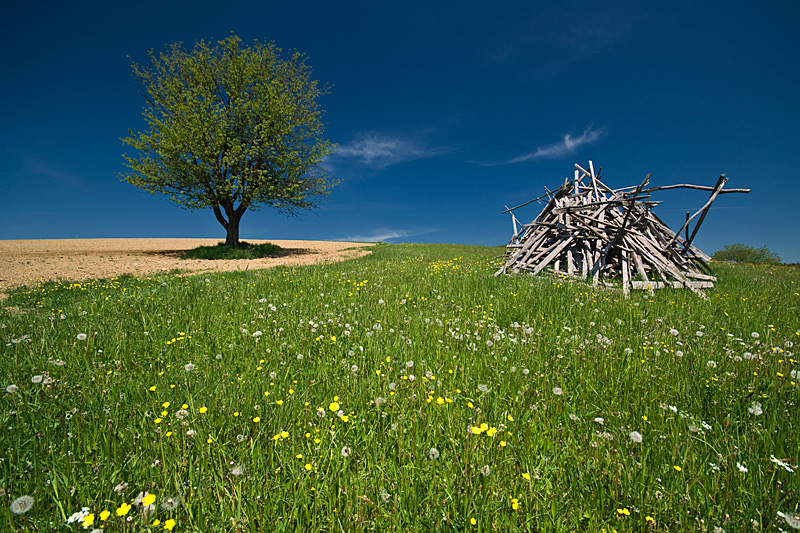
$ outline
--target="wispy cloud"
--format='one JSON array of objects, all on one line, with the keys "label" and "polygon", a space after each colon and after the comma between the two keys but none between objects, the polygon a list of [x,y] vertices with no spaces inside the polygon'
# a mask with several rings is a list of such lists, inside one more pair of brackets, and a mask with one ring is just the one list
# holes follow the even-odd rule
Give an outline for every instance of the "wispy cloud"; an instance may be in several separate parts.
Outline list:
[{"label": "wispy cloud", "polygon": [[338,151],[328,159],[336,166],[354,164],[378,171],[389,166],[409,161],[437,156],[449,152],[449,148],[434,147],[426,146],[422,142],[411,139],[378,132],[368,132],[357,134],[354,140],[340,147]]},{"label": "wispy cloud", "polygon": [[340,241],[365,242],[387,242],[396,239],[401,239],[419,235],[427,234],[436,232],[436,229],[416,230],[391,229],[387,228],[377,228],[366,234],[351,235],[333,240]]},{"label": "wispy cloud", "polygon": [[593,129],[589,126],[579,137],[574,137],[569,133],[565,134],[560,142],[550,144],[545,146],[541,146],[534,151],[511,159],[501,164],[510,164],[541,159],[557,159],[574,154],[581,146],[593,144],[604,134],[603,128]]}]

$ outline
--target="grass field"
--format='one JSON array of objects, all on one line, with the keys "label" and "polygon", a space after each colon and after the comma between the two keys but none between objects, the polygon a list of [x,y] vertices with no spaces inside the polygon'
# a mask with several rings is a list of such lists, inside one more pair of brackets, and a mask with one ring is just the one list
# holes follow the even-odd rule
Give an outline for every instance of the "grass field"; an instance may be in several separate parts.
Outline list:
[{"label": "grass field", "polygon": [[0,314],[1,479],[0,530],[7,531],[655,531],[789,531],[800,527],[800,480],[800,367],[793,352],[800,341],[800,272],[797,268],[715,265],[720,281],[706,301],[687,291],[640,292],[625,300],[619,292],[554,278],[493,277],[502,249],[435,245],[380,245],[366,258],[328,265],[182,277],[174,273],[71,284],[51,283],[16,293],[3,304],[17,309]]}]

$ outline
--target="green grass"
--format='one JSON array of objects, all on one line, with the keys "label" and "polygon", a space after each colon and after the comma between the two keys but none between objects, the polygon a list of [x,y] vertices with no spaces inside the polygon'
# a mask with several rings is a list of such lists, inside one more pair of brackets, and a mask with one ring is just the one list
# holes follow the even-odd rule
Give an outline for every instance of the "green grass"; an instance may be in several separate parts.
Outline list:
[{"label": "green grass", "polygon": [[[68,525],[66,520],[85,506],[104,531],[160,531],[173,519],[176,531],[693,531],[774,531],[790,529],[778,514],[797,512],[800,496],[799,449],[800,396],[794,347],[800,340],[800,270],[786,267],[717,265],[720,281],[706,302],[688,291],[666,290],[623,299],[621,293],[556,278],[494,277],[501,248],[424,245],[377,245],[370,256],[336,264],[195,276],[126,277],[77,284],[51,283],[15,293],[5,304],[23,312],[0,315],[0,376],[19,390],[0,395],[0,485],[4,490],[0,530],[81,531],[82,520]],[[156,509],[148,516],[135,504],[123,518],[115,512],[144,490],[155,495]],[[8,511],[12,500],[24,494],[36,499],[32,510],[19,516]],[[171,510],[159,505],[169,497],[181,503]]]},{"label": "green grass", "polygon": [[241,241],[238,246],[231,246],[221,242],[214,246],[200,246],[185,252],[182,256],[187,259],[205,259],[209,260],[232,259],[253,259],[267,257],[273,257],[280,254],[283,249],[279,246],[271,243],[255,244]]}]

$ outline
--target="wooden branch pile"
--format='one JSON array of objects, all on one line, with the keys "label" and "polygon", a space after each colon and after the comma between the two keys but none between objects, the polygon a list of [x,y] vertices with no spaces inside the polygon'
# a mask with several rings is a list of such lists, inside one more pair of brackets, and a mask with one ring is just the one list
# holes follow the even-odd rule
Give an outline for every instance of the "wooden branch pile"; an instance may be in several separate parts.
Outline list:
[{"label": "wooden branch pile", "polygon": [[[707,263],[711,258],[691,244],[717,195],[728,193],[747,193],[750,189],[722,189],[728,179],[722,174],[714,187],[683,184],[648,188],[649,175],[637,186],[613,190],[604,184],[590,161],[587,170],[577,165],[573,180],[567,180],[553,193],[545,188],[547,194],[503,212],[511,212],[514,235],[507,247],[505,262],[495,275],[524,271],[535,275],[545,271],[576,278],[591,279],[593,284],[615,285],[620,282],[626,297],[632,289],[687,288],[705,297],[701,289],[712,287],[716,278]],[[687,212],[686,223],[675,233],[651,211],[659,202],[650,200],[651,193],[676,188],[698,189],[712,192],[708,201],[693,215]],[[546,197],[548,202],[535,221],[521,226],[512,211]],[[696,219],[696,223],[690,233],[689,224]]]}]

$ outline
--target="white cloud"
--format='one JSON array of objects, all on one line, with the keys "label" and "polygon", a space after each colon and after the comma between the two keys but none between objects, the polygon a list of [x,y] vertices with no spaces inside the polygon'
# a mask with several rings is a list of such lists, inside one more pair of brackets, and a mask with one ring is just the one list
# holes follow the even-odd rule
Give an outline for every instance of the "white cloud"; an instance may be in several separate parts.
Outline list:
[{"label": "white cloud", "polygon": [[604,132],[603,128],[593,129],[589,126],[579,137],[574,137],[569,133],[564,135],[562,141],[544,146],[539,147],[536,151],[516,157],[506,162],[508,164],[541,159],[556,159],[574,154],[581,146],[594,143]]},{"label": "white cloud", "polygon": [[340,147],[338,151],[330,157],[334,164],[359,164],[377,171],[392,165],[408,161],[436,156],[448,152],[450,149],[428,147],[417,141],[392,135],[375,132],[359,133],[354,140]]},{"label": "white cloud", "polygon": [[385,242],[393,239],[409,237],[415,233],[404,230],[380,229],[375,229],[368,235],[353,235],[334,240],[340,241],[361,242]]}]

